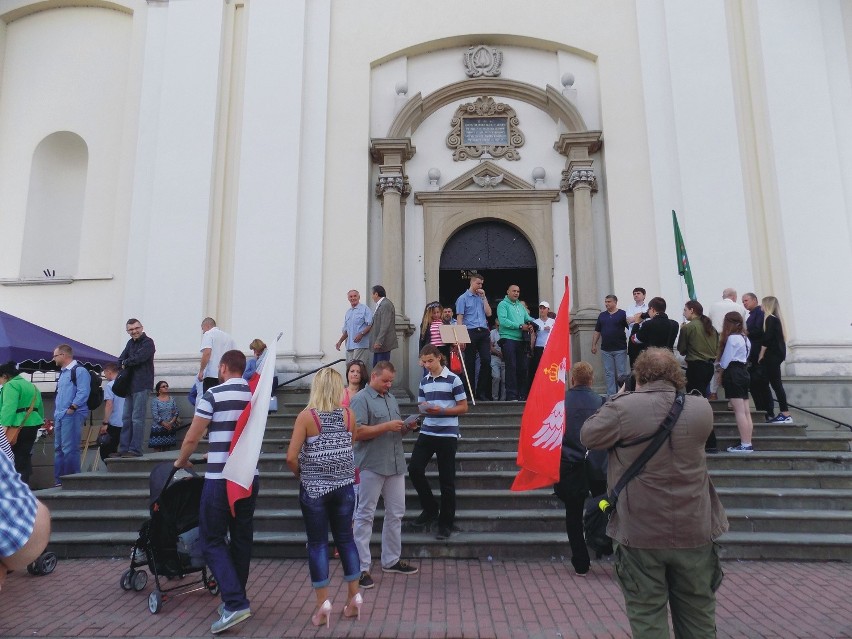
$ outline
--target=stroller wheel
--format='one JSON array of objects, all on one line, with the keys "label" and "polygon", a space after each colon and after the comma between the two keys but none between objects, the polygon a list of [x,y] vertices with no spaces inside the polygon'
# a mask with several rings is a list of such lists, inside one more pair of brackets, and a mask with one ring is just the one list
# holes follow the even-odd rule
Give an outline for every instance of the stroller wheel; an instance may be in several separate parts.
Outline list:
[{"label": "stroller wheel", "polygon": [[131,590],[132,586],[132,580],[134,576],[135,571],[132,569],[128,569],[121,574],[120,581],[120,586],[123,590],[127,591]]},{"label": "stroller wheel", "polygon": [[162,604],[162,596],[160,592],[156,590],[149,594],[148,605],[149,611],[153,614],[157,614],[161,610]]},{"label": "stroller wheel", "polygon": [[36,561],[36,567],[41,569],[39,575],[46,575],[50,574],[55,570],[57,563],[57,558],[55,554],[51,552],[45,552]]},{"label": "stroller wheel", "polygon": [[211,575],[207,580],[205,584],[210,594],[215,596],[219,594],[219,586],[215,578]]},{"label": "stroller wheel", "polygon": [[148,575],[146,571],[142,570],[136,572],[132,579],[132,586],[135,591],[142,591],[145,587],[147,583],[148,579]]},{"label": "stroller wheel", "polygon": [[41,573],[37,564],[37,560],[27,565],[27,572],[31,575],[37,576],[42,574]]}]

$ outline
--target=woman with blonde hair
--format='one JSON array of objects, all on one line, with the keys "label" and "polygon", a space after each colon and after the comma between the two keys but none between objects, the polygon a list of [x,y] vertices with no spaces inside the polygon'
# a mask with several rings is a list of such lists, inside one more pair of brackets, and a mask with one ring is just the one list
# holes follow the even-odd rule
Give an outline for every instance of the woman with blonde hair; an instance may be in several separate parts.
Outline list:
[{"label": "woman with blonde hair", "polygon": [[748,397],[750,382],[750,377],[747,366],[750,348],[750,343],[745,333],[743,319],[738,311],[731,311],[724,316],[722,334],[719,346],[722,353],[719,364],[723,370],[722,381],[725,394],[733,409],[740,437],[740,444],[726,449],[733,453],[753,453],[752,439],[753,427]]},{"label": "woman with blonde hair", "polygon": [[782,384],[780,367],[782,362],[786,359],[786,348],[784,328],[778,301],[774,296],[766,296],[761,301],[761,306],[764,312],[764,331],[757,363],[763,366],[768,381],[774,392],[779,405],[779,415],[774,415],[774,403],[771,395],[769,395],[766,423],[792,423],[793,419],[790,414],[785,391]]},{"label": "woman with blonde hair", "polygon": [[300,483],[299,499],[308,538],[308,559],[312,585],[315,589],[317,608],[311,619],[313,624],[329,626],[332,604],[328,596],[329,573],[328,534],[330,528],[341,559],[345,581],[348,587],[348,601],[343,610],[344,617],[359,617],[363,599],[359,592],[360,562],[353,534],[352,523],[355,500],[354,486],[355,476],[352,438],[358,427],[351,410],[341,406],[342,376],[333,368],[323,368],[313,378],[307,407],[297,415],[287,454],[287,463]]}]

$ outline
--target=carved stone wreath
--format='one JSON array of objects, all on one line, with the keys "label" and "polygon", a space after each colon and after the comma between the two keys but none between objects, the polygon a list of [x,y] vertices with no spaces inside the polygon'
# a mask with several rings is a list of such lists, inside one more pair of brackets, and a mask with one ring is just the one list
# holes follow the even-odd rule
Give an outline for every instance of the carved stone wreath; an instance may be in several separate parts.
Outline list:
[{"label": "carved stone wreath", "polygon": [[480,157],[486,153],[495,158],[504,158],[508,160],[519,160],[520,156],[517,149],[525,144],[525,137],[518,127],[519,121],[515,110],[506,104],[495,102],[492,97],[482,96],[474,102],[463,104],[458,108],[451,121],[451,131],[446,140],[447,146],[453,150],[453,159],[457,161]]}]

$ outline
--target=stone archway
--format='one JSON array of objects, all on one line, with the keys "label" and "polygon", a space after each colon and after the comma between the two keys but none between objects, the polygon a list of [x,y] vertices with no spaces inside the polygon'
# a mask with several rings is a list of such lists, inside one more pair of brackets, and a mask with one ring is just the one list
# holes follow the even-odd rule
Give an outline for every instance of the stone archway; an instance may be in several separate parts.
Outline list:
[{"label": "stone archway", "polygon": [[439,269],[439,300],[446,304],[452,304],[469,285],[467,275],[469,271],[475,271],[485,277],[485,289],[494,309],[510,285],[515,284],[521,288],[521,299],[534,306],[539,299],[538,271],[535,250],[524,234],[518,229],[500,220],[477,221],[457,230],[446,243],[441,254]]}]

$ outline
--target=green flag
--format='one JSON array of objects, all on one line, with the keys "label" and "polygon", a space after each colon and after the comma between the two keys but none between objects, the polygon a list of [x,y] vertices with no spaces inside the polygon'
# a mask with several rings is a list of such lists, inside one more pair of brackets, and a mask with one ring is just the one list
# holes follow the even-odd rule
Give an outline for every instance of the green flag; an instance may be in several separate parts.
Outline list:
[{"label": "green flag", "polygon": [[683,276],[686,283],[690,300],[696,300],[696,297],[692,275],[683,238],[678,223],[675,211],[672,211],[677,260],[677,266],[679,275]]}]

